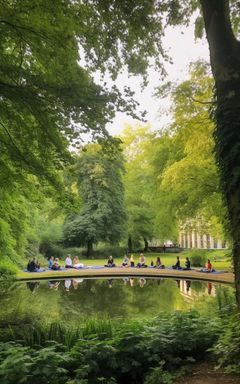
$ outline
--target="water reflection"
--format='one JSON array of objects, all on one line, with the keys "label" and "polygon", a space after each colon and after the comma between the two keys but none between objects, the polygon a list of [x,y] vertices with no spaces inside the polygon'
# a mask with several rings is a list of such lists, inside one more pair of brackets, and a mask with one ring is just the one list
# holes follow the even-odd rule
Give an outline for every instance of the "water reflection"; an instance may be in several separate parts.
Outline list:
[{"label": "water reflection", "polygon": [[[125,277],[113,279],[86,279],[78,278],[62,280],[55,280],[36,282],[1,284],[0,292],[1,310],[0,318],[34,316],[43,320],[50,321],[78,322],[87,317],[94,316],[107,316],[113,318],[151,318],[161,312],[171,312],[175,310],[184,310],[195,308],[202,312],[214,312],[219,306],[223,306],[230,301],[234,301],[234,292],[230,286],[186,280],[158,279]],[[30,297],[35,294],[35,301]]]}]

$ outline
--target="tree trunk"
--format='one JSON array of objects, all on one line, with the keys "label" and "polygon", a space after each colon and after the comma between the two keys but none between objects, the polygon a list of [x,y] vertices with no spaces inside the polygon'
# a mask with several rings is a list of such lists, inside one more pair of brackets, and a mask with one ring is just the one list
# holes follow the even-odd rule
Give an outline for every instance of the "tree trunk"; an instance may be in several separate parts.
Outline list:
[{"label": "tree trunk", "polygon": [[143,238],[145,247],[144,248],[144,252],[148,252],[148,242],[146,238],[145,237]]},{"label": "tree trunk", "polygon": [[202,7],[207,37],[210,50],[210,57],[212,70],[215,81],[216,95],[216,99],[217,103],[215,113],[216,126],[215,135],[217,160],[220,167],[221,183],[228,210],[228,217],[229,231],[233,240],[233,260],[235,277],[236,295],[238,306],[240,309],[240,44],[235,37],[233,33],[230,20],[229,1],[225,0],[200,0]]},{"label": "tree trunk", "polygon": [[93,242],[92,240],[88,240],[87,245],[87,257],[88,259],[91,255],[92,257],[93,251]]},{"label": "tree trunk", "polygon": [[131,253],[133,252],[132,242],[132,238],[130,235],[128,238],[128,252]]}]

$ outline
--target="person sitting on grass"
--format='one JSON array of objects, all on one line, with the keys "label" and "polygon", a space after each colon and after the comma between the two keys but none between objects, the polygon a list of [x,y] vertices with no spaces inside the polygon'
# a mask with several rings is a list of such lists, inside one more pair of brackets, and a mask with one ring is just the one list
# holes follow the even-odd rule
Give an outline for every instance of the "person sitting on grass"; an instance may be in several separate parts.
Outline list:
[{"label": "person sitting on grass", "polygon": [[72,260],[70,254],[68,254],[65,260],[65,268],[72,268],[73,266]]},{"label": "person sitting on grass", "polygon": [[40,263],[36,259],[34,256],[31,261],[30,259],[27,265],[27,270],[30,272],[38,272],[40,268]]},{"label": "person sitting on grass", "polygon": [[73,260],[73,268],[77,269],[85,267],[84,266],[84,264],[80,263],[78,256],[77,258],[76,256]]},{"label": "person sitting on grass", "polygon": [[59,262],[59,258],[55,258],[51,269],[54,270],[60,270],[61,268]]},{"label": "person sitting on grass", "polygon": [[202,268],[198,271],[203,272],[211,273],[209,272],[215,272],[215,271],[212,267],[212,265],[210,261],[210,259],[208,259],[205,265],[205,268]]},{"label": "person sitting on grass", "polygon": [[178,270],[182,270],[182,268],[180,264],[180,259],[178,255],[177,257],[176,264],[172,266],[172,268]]},{"label": "person sitting on grass", "polygon": [[133,267],[135,266],[134,260],[134,256],[135,255],[131,254],[130,261],[130,266]]},{"label": "person sitting on grass", "polygon": [[114,260],[112,256],[113,255],[110,255],[107,261],[107,265],[106,263],[105,267],[115,267],[116,266],[114,262]]},{"label": "person sitting on grass", "polygon": [[124,255],[123,262],[122,263],[122,267],[128,267],[129,265],[129,259],[127,255]]},{"label": "person sitting on grass", "polygon": [[137,267],[142,268],[143,267],[147,267],[147,265],[145,263],[145,258],[143,253],[140,254],[139,263],[138,262]]},{"label": "person sitting on grass", "polygon": [[157,257],[156,263],[155,267],[159,269],[164,269],[165,267],[162,263],[160,257]]},{"label": "person sitting on grass", "polygon": [[51,256],[48,261],[48,268],[51,269],[53,265],[54,261],[54,257],[52,256]]},{"label": "person sitting on grass", "polygon": [[207,271],[207,272],[211,272],[212,270],[212,265],[210,261],[210,259],[208,259],[206,264],[205,267]]},{"label": "person sitting on grass", "polygon": [[186,257],[185,266],[186,267],[182,269],[184,270],[191,270],[191,265],[190,261],[188,257]]}]

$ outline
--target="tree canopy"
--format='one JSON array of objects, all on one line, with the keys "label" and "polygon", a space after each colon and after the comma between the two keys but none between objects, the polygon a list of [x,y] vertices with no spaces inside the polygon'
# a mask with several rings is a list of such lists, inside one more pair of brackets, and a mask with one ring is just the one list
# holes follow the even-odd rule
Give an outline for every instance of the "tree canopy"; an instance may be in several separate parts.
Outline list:
[{"label": "tree canopy", "polygon": [[119,242],[121,238],[125,228],[124,224],[126,219],[124,203],[124,192],[122,179],[123,165],[123,161],[121,152],[117,146],[112,145],[112,150],[108,147],[106,151],[105,142],[102,146],[98,144],[90,144],[84,147],[76,161],[74,172],[81,202],[81,208],[79,213],[73,213],[68,216],[64,226],[64,240],[67,245],[76,246],[88,246],[88,255],[91,255],[93,244],[102,241],[108,242],[112,244]]}]

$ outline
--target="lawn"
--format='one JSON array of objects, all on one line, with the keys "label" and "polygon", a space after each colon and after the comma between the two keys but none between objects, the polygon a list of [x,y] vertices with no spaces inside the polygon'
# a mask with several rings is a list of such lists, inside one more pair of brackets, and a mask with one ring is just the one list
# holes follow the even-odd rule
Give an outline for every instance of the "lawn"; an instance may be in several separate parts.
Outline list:
[{"label": "lawn", "polygon": [[[186,257],[189,256],[191,260],[191,251],[187,250],[180,253],[145,253],[146,264],[150,267],[151,261],[156,262],[156,258],[159,256],[163,265],[170,267],[175,264],[177,255],[180,257],[181,265],[184,266]],[[231,261],[227,258],[226,253],[229,251],[223,250],[215,250],[213,251],[208,251],[206,255],[211,261],[214,269],[219,270],[226,270],[231,271]],[[102,266],[106,264],[107,260],[106,258],[89,259],[85,258],[81,258],[80,262],[87,266]],[[115,264],[120,267],[123,258],[114,258]],[[134,259],[136,265],[139,258],[139,254],[134,253]],[[24,276],[23,272],[19,270],[18,277],[20,278]],[[61,260],[61,265],[64,266],[64,260]],[[49,276],[52,275],[52,271],[49,271]],[[45,272],[45,276],[47,277],[48,272]],[[44,267],[48,265],[46,261],[46,265],[43,265]],[[57,275],[59,276],[60,271]],[[74,255],[71,256],[74,257]]]}]

